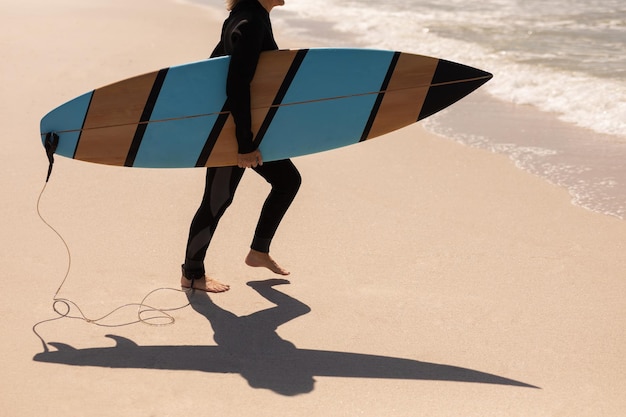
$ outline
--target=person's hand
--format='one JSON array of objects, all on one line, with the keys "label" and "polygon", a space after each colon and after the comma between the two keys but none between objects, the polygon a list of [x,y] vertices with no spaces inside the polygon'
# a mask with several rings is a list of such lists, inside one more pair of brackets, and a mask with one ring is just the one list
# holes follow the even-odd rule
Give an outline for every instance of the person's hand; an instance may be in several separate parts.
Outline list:
[{"label": "person's hand", "polygon": [[258,149],[250,153],[244,154],[238,154],[238,166],[241,168],[253,168],[258,166],[263,165],[262,157],[261,153]]}]

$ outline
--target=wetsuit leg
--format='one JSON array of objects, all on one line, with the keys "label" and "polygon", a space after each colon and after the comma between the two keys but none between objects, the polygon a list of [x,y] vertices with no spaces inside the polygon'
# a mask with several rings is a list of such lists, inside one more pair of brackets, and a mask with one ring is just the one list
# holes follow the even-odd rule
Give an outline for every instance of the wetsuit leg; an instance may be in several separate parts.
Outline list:
[{"label": "wetsuit leg", "polygon": [[262,209],[257,225],[251,248],[260,252],[269,253],[269,248],[273,237],[281,221],[296,195],[301,183],[301,177],[297,169],[290,160],[281,160],[279,161],[267,162],[253,169],[262,176],[272,187]]},{"label": "wetsuit leg", "polygon": [[220,219],[228,207],[232,203],[235,192],[245,170],[237,167],[207,168],[204,196],[200,206],[191,223],[186,252],[184,268],[185,276],[189,279],[197,279],[205,275],[204,260],[207,250]]}]

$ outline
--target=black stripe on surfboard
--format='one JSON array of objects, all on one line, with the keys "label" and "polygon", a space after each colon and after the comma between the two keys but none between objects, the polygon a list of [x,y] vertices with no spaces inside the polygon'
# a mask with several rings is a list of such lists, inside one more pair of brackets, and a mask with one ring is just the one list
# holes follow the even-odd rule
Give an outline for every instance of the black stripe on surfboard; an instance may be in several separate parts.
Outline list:
[{"label": "black stripe on surfboard", "polygon": [[478,69],[454,62],[440,59],[438,63],[430,86],[417,121],[421,120],[451,105],[469,94],[481,86],[492,78],[492,74]]},{"label": "black stripe on surfboard", "polygon": [[382,103],[384,96],[394,72],[398,62],[401,52],[395,52],[388,69],[387,73],[379,91],[376,101],[370,114],[370,116],[362,134],[360,142],[365,141],[368,137],[375,120],[378,112]]},{"label": "black stripe on surfboard", "polygon": [[255,148],[259,146],[265,135],[284,98],[302,63],[309,49],[302,49],[297,52],[283,81],[263,122],[254,140]]},{"label": "black stripe on surfboard", "polygon": [[128,167],[132,167],[138,152],[150,119],[153,110],[165,80],[168,71],[168,67],[159,71],[156,77],[139,122],[128,153],[125,161],[124,166]]},{"label": "black stripe on surfboard", "polygon": [[220,135],[223,128],[227,121],[230,114],[228,111],[228,104],[226,103],[223,107],[212,128],[208,136],[204,146],[196,163],[195,167],[204,167],[208,161],[211,153]]},{"label": "black stripe on surfboard", "polygon": [[77,150],[78,150],[80,144],[80,140],[82,136],[82,134],[84,130],[85,123],[87,119],[87,115],[89,114],[89,110],[91,106],[93,99],[95,91],[94,89],[91,94],[87,108],[87,110],[85,113],[81,126],[75,148],[71,159],[75,159]]}]

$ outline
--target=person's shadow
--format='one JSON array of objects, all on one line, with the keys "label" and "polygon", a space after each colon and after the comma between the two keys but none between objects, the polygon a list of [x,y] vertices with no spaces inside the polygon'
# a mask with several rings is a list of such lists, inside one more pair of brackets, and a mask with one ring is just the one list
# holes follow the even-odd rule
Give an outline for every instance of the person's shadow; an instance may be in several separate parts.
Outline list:
[{"label": "person's shadow", "polygon": [[193,309],[207,318],[210,322],[214,332],[214,341],[227,353],[241,375],[254,388],[266,388],[285,395],[293,395],[312,391],[314,387],[313,373],[308,360],[304,359],[294,344],[281,338],[276,331],[279,326],[312,311],[307,305],[273,288],[273,286],[290,283],[279,278],[265,281],[253,281],[246,284],[277,306],[240,317],[217,306],[206,293],[187,293],[189,301]]},{"label": "person's shadow", "polygon": [[499,376],[465,368],[376,355],[302,349],[281,338],[276,331],[279,326],[311,311],[307,305],[275,289],[273,286],[290,283],[285,280],[274,280],[248,282],[248,285],[277,306],[245,316],[238,316],[217,306],[206,293],[198,291],[188,292],[187,296],[193,309],[207,318],[213,328],[216,346],[139,346],[129,339],[113,335],[106,335],[116,341],[116,347],[77,349],[63,343],[48,343],[58,349],[54,351],[47,350],[34,356],[35,361],[85,366],[179,370],[190,370],[219,373],[238,373],[246,379],[251,387],[268,389],[286,396],[308,393],[314,389],[315,376],[447,381],[505,385],[532,388],[538,387]]}]

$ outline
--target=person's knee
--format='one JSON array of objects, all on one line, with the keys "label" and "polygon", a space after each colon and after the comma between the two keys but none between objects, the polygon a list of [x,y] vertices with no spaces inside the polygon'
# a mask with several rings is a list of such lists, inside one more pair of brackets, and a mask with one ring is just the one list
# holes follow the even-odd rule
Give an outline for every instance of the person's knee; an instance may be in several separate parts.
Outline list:
[{"label": "person's knee", "polygon": [[255,170],[272,186],[272,193],[277,194],[294,197],[300,188],[302,181],[301,175],[295,166],[289,161],[278,161],[274,163],[270,162]]},{"label": "person's knee", "polygon": [[295,195],[298,191],[300,187],[302,182],[302,178],[298,170],[294,169],[294,172],[290,180],[289,189],[291,194]]},{"label": "person's knee", "polygon": [[281,186],[280,192],[290,196],[292,199],[296,195],[302,183],[302,179],[300,174],[295,168],[292,173],[284,178],[284,182]]}]

